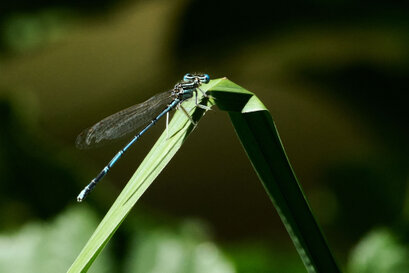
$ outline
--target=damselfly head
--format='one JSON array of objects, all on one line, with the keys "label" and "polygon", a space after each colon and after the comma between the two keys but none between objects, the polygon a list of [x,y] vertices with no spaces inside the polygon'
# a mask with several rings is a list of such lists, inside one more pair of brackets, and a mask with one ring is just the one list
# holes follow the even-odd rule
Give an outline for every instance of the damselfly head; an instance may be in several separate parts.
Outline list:
[{"label": "damselfly head", "polygon": [[186,82],[190,82],[195,81],[201,84],[204,83],[208,83],[210,80],[210,78],[208,74],[196,74],[188,73],[184,76],[183,80]]}]

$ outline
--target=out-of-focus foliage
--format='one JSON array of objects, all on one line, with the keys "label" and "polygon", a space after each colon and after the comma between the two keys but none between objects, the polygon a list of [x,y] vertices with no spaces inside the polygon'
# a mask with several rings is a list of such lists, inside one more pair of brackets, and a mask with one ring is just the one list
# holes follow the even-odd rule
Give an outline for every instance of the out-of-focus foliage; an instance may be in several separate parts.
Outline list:
[{"label": "out-of-focus foliage", "polygon": [[399,160],[392,158],[385,158],[379,159],[369,158],[365,158],[346,163],[339,163],[328,169],[328,180],[333,181],[329,186],[332,190],[338,203],[339,208],[337,225],[342,228],[344,234],[348,233],[348,236],[357,239],[372,227],[382,225],[393,225],[399,219],[401,219],[407,195],[405,188],[407,183],[404,178],[407,174],[407,168],[399,164]]},{"label": "out-of-focus foliage", "polygon": [[391,230],[384,228],[379,228],[372,231],[362,238],[354,248],[351,253],[348,265],[348,273],[371,273],[375,272],[380,273],[405,273],[409,272],[409,250],[408,246],[403,244]]},{"label": "out-of-focus foliage", "polygon": [[295,260],[293,254],[287,250],[281,248],[267,247],[263,242],[251,241],[249,242],[244,242],[230,246],[227,250],[239,273],[255,273],[253,272],[261,273],[280,272],[303,273],[307,272],[301,261]]},{"label": "out-of-focus foliage", "polygon": [[[88,272],[137,272],[154,273],[158,272],[197,273],[211,272],[218,273],[233,273],[237,272],[232,264],[215,244],[210,240],[204,225],[197,221],[187,221],[180,224],[178,228],[170,227],[155,227],[139,222],[138,227],[130,236],[134,239],[128,245],[129,252],[123,257],[124,271],[119,270],[118,265],[114,265],[114,256],[110,247],[101,254]],[[80,207],[72,208],[59,215],[56,219],[47,223],[33,222],[25,225],[13,232],[0,233],[0,272],[22,273],[65,272],[99,222],[97,215],[85,206]]]},{"label": "out-of-focus foliage", "polygon": [[205,229],[201,223],[192,221],[185,221],[175,230],[163,228],[156,228],[148,229],[138,232],[138,236],[133,239],[128,253],[124,272],[134,272],[157,273],[161,272],[172,273],[205,273],[209,272],[216,273],[233,273],[237,272],[233,264],[229,261],[216,244],[209,239]]},{"label": "out-of-focus foliage", "polygon": [[[95,213],[85,207],[81,208],[70,209],[61,214],[54,220],[47,223],[41,222],[34,222],[26,224],[14,232],[0,233],[0,272],[24,273],[65,272],[97,224],[98,219]],[[113,266],[113,261],[108,248],[89,272],[115,272]]]},{"label": "out-of-focus foliage", "polygon": [[37,119],[35,102],[30,99],[29,92],[23,97],[17,93],[13,95],[0,95],[0,121],[1,125],[0,142],[0,215],[2,219],[8,219],[0,222],[0,228],[11,228],[23,223],[28,219],[37,217],[46,218],[51,216],[60,211],[70,201],[70,197],[63,198],[67,193],[75,195],[76,191],[69,185],[78,178],[74,171],[74,166],[69,153],[56,148],[57,144],[44,139],[35,127]]},{"label": "out-of-focus foliage", "polygon": [[25,52],[31,50],[38,49],[50,43],[55,42],[64,37],[64,31],[68,26],[69,22],[73,19],[74,15],[67,12],[69,11],[59,10],[47,9],[29,13],[17,13],[9,16],[5,19],[1,28],[2,34],[0,41],[3,41],[0,45],[4,50],[12,52],[16,54]]},{"label": "out-of-focus foliage", "polygon": [[98,1],[89,0],[85,1],[76,0],[74,1],[66,0],[48,1],[36,0],[32,1],[22,0],[4,1],[0,5],[0,58],[1,56],[1,51],[7,51],[13,53],[23,53],[31,50],[38,49],[50,43],[55,42],[64,37],[64,33],[70,26],[73,20],[85,15],[98,15],[118,5],[121,1],[106,0]]}]

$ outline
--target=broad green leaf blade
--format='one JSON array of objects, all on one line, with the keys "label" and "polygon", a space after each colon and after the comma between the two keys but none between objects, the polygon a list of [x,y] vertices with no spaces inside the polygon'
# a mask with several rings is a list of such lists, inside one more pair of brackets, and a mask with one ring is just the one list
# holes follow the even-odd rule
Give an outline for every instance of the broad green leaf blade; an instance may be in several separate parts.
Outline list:
[{"label": "broad green leaf blade", "polygon": [[[254,94],[224,78],[211,81],[210,83],[201,87],[202,91],[210,91],[212,103],[217,105],[221,110],[228,111],[236,131],[261,181],[277,210],[306,267],[309,272],[340,272],[321,232],[312,214],[307,202],[288,161],[276,128],[269,112]],[[68,271],[69,272],[86,272],[106,244],[139,198],[168,163],[180,147],[194,127],[183,113],[178,110],[169,126],[169,136],[165,132],[159,139],[113,205]],[[194,107],[194,102],[184,102],[184,107],[188,108],[194,120],[198,121],[205,111]]]},{"label": "broad green leaf blade", "polygon": [[209,90],[216,104],[220,109],[228,111],[237,134],[257,174],[280,216],[308,272],[336,273],[340,272],[318,225],[313,216],[309,206],[288,160],[275,125],[269,112],[255,95],[226,79],[222,79]]},{"label": "broad green leaf blade", "polygon": [[[125,218],[140,197],[165,167],[181,146],[186,138],[195,127],[186,115],[181,111],[176,111],[169,125],[169,129],[163,133],[141,164],[110,209],[80,253],[77,258],[68,270],[69,273],[78,272],[86,272]],[[203,116],[205,110],[195,107],[194,99],[183,103],[183,107],[191,114],[192,119],[196,122]],[[205,91],[214,84],[215,80],[200,88]],[[202,99],[201,104],[208,104],[208,99]]]}]

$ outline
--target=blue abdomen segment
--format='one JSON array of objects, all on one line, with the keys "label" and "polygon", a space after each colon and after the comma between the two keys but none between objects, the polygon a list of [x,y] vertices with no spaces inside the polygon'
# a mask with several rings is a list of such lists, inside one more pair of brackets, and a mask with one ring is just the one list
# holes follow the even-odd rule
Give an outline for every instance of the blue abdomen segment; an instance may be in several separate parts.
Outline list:
[{"label": "blue abdomen segment", "polygon": [[110,168],[120,159],[124,152],[123,150],[122,150],[118,152],[111,160],[107,166],[109,168]]}]

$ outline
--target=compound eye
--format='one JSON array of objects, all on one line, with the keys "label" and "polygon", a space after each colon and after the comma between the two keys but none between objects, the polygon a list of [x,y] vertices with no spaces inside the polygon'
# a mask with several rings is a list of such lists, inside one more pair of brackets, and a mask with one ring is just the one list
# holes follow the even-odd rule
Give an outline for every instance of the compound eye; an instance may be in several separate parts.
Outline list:
[{"label": "compound eye", "polygon": [[190,73],[189,73],[185,74],[185,76],[183,78],[184,81],[191,81],[193,77],[194,76]]},{"label": "compound eye", "polygon": [[210,76],[208,74],[204,74],[203,77],[202,83],[203,82],[204,83],[208,83],[210,80]]}]

